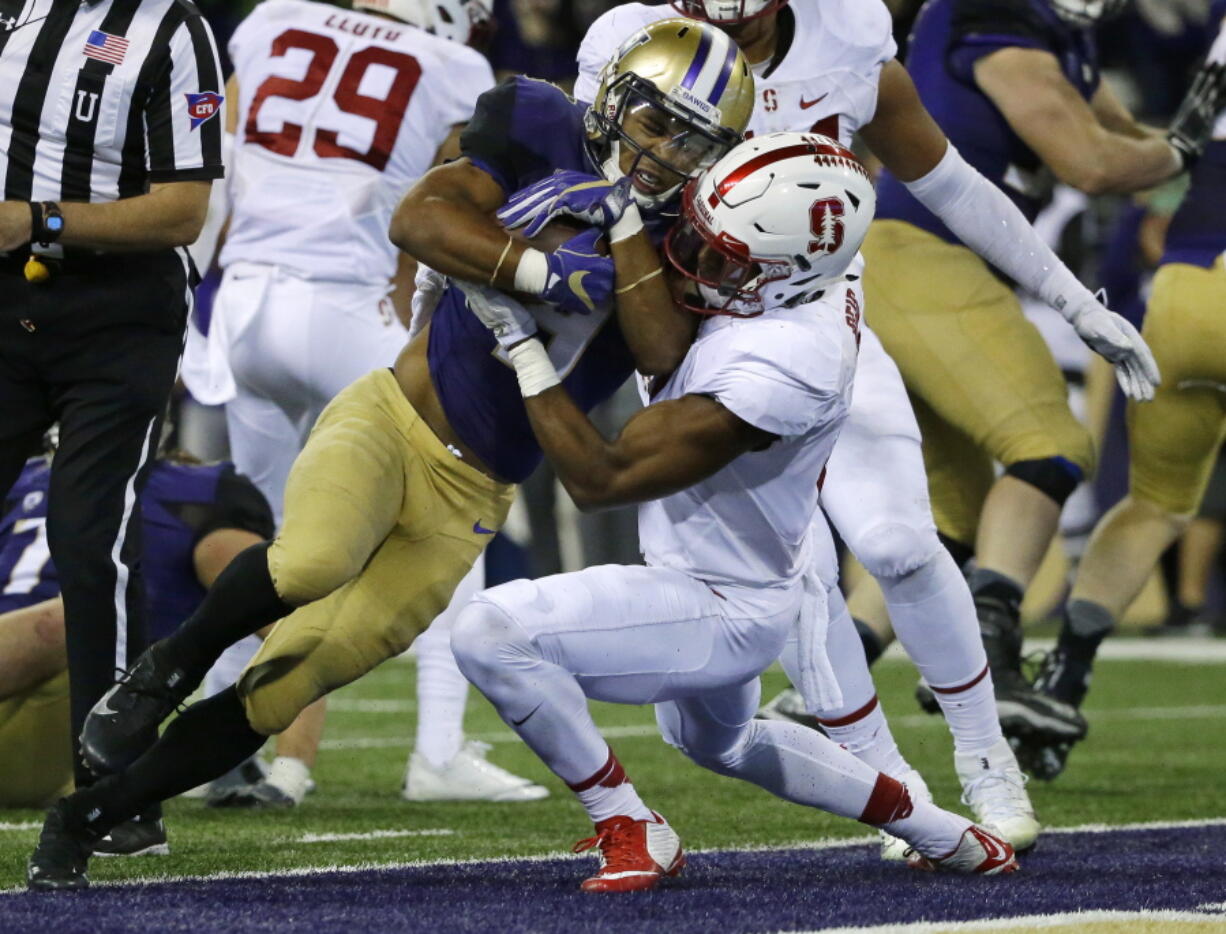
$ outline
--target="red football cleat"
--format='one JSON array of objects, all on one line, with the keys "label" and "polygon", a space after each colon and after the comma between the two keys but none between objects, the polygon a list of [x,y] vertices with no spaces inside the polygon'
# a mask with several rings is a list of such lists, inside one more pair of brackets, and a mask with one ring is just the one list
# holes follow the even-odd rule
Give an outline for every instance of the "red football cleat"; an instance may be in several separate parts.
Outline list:
[{"label": "red football cleat", "polygon": [[908,865],[914,868],[927,871],[940,870],[974,874],[993,875],[1015,872],[1020,868],[1011,845],[1007,842],[976,825],[972,825],[964,833],[954,851],[942,857],[927,857],[914,850],[908,858]]},{"label": "red football cleat", "polygon": [[582,882],[581,889],[587,892],[624,892],[648,890],[655,887],[662,877],[678,875],[686,863],[678,836],[663,818],[653,812],[653,820],[635,820],[627,816],[615,816],[596,824],[597,835],[580,841],[572,848],[577,853],[599,846],[601,853],[601,866],[596,874]]}]

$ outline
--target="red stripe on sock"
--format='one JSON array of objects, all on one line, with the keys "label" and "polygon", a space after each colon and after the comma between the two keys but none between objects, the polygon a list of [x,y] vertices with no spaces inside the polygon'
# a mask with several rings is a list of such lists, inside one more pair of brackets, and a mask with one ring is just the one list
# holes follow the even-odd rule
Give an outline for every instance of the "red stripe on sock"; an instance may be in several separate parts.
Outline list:
[{"label": "red stripe on sock", "polygon": [[953,694],[968,690],[982,681],[987,675],[989,671],[989,666],[985,665],[984,669],[976,676],[972,680],[960,685],[949,687],[939,687],[928,685],[934,693],[945,695]]},{"label": "red stripe on sock", "polygon": [[846,726],[859,720],[871,713],[878,706],[878,698],[875,694],[869,701],[860,708],[841,718],[833,719],[824,719],[818,718],[818,722],[823,726],[828,727],[835,727]]},{"label": "red stripe on sock", "polygon": [[858,821],[874,826],[879,826],[909,817],[913,810],[913,805],[906,787],[900,782],[880,772],[875,786]]},{"label": "red stripe on sock", "polygon": [[608,757],[604,765],[589,777],[575,784],[567,784],[573,792],[582,792],[598,785],[606,787],[615,787],[628,781],[625,771],[610,748]]}]

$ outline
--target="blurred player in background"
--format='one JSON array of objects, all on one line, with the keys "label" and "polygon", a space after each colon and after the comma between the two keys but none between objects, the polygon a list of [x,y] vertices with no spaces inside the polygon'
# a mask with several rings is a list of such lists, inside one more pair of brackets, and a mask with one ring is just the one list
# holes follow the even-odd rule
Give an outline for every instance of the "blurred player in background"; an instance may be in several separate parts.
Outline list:
[{"label": "blurred player in background", "polygon": [[[474,47],[486,37],[490,21],[489,0],[354,0],[355,13],[307,0],[268,0],[242,22],[228,45],[236,69],[229,83],[229,221],[219,260],[224,273],[212,315],[205,359],[185,370],[188,387],[207,404],[225,403],[230,449],[236,465],[264,492],[280,521],[288,471],[325,404],[360,375],[392,364],[405,342],[414,263],[387,240],[392,210],[415,180],[433,165],[458,153],[457,134],[472,114],[477,97],[493,85],[492,71]],[[406,777],[414,801],[456,797],[531,801],[547,791],[485,761],[482,746],[463,742],[462,721],[467,688],[442,635],[422,641],[419,655],[419,729]],[[294,805],[303,799],[315,750],[292,745],[274,758],[268,778],[249,788],[232,788],[225,800],[235,806]],[[244,641],[227,652],[205,682],[211,694],[233,684],[258,646]],[[483,568],[473,571],[479,587]]]},{"label": "blurred player in background", "polygon": [[[721,25],[740,45],[756,74],[758,95],[751,132],[813,129],[849,143],[856,132],[911,191],[977,248],[1072,321],[1084,341],[1120,365],[1121,383],[1141,398],[1153,393],[1148,351],[1132,327],[1105,309],[1073,276],[1027,224],[1014,205],[959,156],[924,109],[904,68],[896,60],[889,13],[877,0],[795,0],[678,0],[675,6],[689,15]],[[978,633],[974,605],[960,569],[940,543],[929,505],[918,430],[898,370],[870,331],[865,330],[851,415],[833,455],[822,492],[823,508],[844,541],[880,584],[897,633],[927,681],[935,685],[955,742],[955,764],[965,795],[978,820],[996,827],[1020,849],[1033,844],[1039,829],[1014,756],[1001,732],[1001,723],[1019,732],[1080,736],[1085,729],[1074,710],[1012,681],[996,682]],[[643,23],[669,14],[660,8],[632,2],[615,8],[593,24],[580,51],[577,97],[589,95],[608,47]],[[884,739],[882,712],[875,698],[866,707],[822,711],[821,726],[834,730],[840,743],[872,760],[875,744]],[[906,777],[916,795],[927,794],[918,775]],[[815,216],[815,235],[837,236],[837,229],[819,230]]]},{"label": "blurred player in background", "polygon": [[[598,432],[565,391],[527,310],[488,289],[480,314],[514,363],[532,426],[564,486],[581,509],[638,503],[644,567],[609,565],[492,588],[462,610],[452,640],[461,668],[496,707],[500,715],[577,795],[597,830],[575,850],[600,846],[600,870],[580,886],[589,893],[648,890],[686,864],[679,838],[662,816],[647,808],[590,716],[586,700],[654,705],[664,738],[703,767],[754,783],[783,798],[880,827],[908,841],[922,864],[991,875],[1017,868],[1010,844],[927,802],[816,731],[791,723],[757,720],[761,673],[779,656],[815,705],[841,703],[826,657],[827,600],[841,609],[828,528],[815,522],[820,479],[850,406],[859,340],[859,250],[876,200],[868,174],[851,153],[826,136],[779,133],[746,141],[685,189],[683,218],[664,241],[679,302],[706,317],[677,372],[651,385],[651,402],[610,442]],[[837,217],[841,238],[818,237],[812,217]],[[826,576],[814,571],[816,552],[829,555]]]},{"label": "blurred player in background", "polygon": [[[451,288],[391,370],[378,369],[349,386],[326,408],[290,474],[284,524],[274,541],[244,551],[217,580],[198,610],[172,637],[155,644],[93,710],[81,741],[92,768],[107,775],[93,787],[63,799],[49,812],[26,876],[32,890],[84,889],[89,855],[100,836],[149,801],[162,800],[232,767],[314,701],[404,650],[439,613],[506,517],[517,483],[542,461],[511,371],[490,335]],[[395,241],[441,272],[535,298],[568,385],[588,409],[604,400],[635,372],[663,376],[678,366],[694,333],[693,316],[673,306],[649,235],[687,177],[709,167],[740,138],[752,106],[753,83],[744,59],[725,35],[699,23],[670,23],[647,29],[610,65],[610,95],[598,114],[545,83],[517,79],[483,95],[460,143],[465,157],[430,171],[403,200],[390,230]],[[607,234],[611,258],[598,251],[599,229],[584,229],[547,252],[507,233],[493,213],[518,191],[533,185],[546,204],[562,203],[595,223],[615,212],[622,218]],[[147,754],[138,756],[141,732],[163,721],[192,690],[220,654],[241,637],[280,619],[238,684],[182,712]]]},{"label": "blurred player in background", "polygon": [[[1129,405],[1127,414],[1130,457],[1129,494],[1103,517],[1092,535],[1075,579],[1056,648],[1046,658],[1035,683],[1039,691],[1079,707],[1088,691],[1093,660],[1099,646],[1140,591],[1163,552],[1178,538],[1200,506],[1226,433],[1226,251],[1226,20],[1226,0],[1215,0],[1211,24],[1218,36],[1170,128],[1173,136],[1191,141],[1194,152],[1205,138],[1211,139],[1192,171],[1191,185],[1168,230],[1165,250],[1148,304],[1143,331],[1162,369],[1164,381],[1151,405]],[[1038,776],[1052,779],[1063,770],[1071,744],[1023,745],[1023,757]]]},{"label": "blurred player in background", "polygon": [[[52,455],[30,459],[6,500],[0,527],[0,725],[0,807],[42,807],[71,790],[73,784],[63,610],[59,577],[47,546],[46,525]],[[273,517],[264,496],[230,464],[199,464],[173,455],[155,460],[142,497],[142,563],[146,578],[147,619],[152,639],[166,638],[196,608],[208,588],[235,554],[273,534]],[[168,852],[163,822],[135,821],[118,825],[100,845],[97,852],[114,855]]]},{"label": "blurred player in background", "polygon": [[[1025,318],[1008,278],[1027,284],[1001,257],[988,254],[888,163],[879,183],[881,210],[865,244],[867,317],[897,362],[917,410],[937,527],[961,562],[976,558],[969,580],[1000,701],[1017,697],[1039,704],[1021,673],[1020,602],[1056,532],[1062,505],[1094,464],[1091,434],[1070,410],[1065,382],[1040,334]],[[1033,219],[1047,191],[1045,171],[1085,193],[1128,192],[1151,186],[1179,172],[1193,155],[1186,142],[1138,124],[1099,77],[1093,26],[1124,6],[1122,0],[929,0],[917,20],[907,60],[920,97],[951,142],[1024,215]],[[1046,694],[1051,715],[1067,725],[1066,740],[1084,736],[1085,724],[1073,708]],[[1030,243],[1018,243],[1014,251],[1048,284],[1058,275],[1046,262],[1034,263]],[[1058,739],[1060,732],[1020,729],[1006,721],[1006,731],[1020,737]],[[1078,328],[1081,310],[1056,303],[1057,308]],[[997,478],[993,462],[1003,464],[1004,474]]]}]

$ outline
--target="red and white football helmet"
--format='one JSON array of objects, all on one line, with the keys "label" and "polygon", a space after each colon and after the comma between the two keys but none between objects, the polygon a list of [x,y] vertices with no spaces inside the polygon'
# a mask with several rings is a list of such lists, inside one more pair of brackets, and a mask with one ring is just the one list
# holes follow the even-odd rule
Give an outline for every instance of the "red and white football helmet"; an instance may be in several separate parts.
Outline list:
[{"label": "red and white football helmet", "polygon": [[787,4],[788,0],[670,0],[671,6],[685,17],[719,25],[734,25],[746,22],[779,10]]},{"label": "red and white football helmet", "polygon": [[685,187],[681,218],[665,239],[665,254],[685,285],[681,303],[694,312],[753,317],[772,307],[789,307],[813,299],[821,290],[843,279],[860,248],[875,213],[875,191],[866,170],[853,153],[834,140],[816,133],[774,133],[744,141]]},{"label": "red and white football helmet", "polygon": [[353,0],[353,8],[383,14],[420,28],[446,39],[480,49],[484,47],[492,36],[494,26],[492,0]]}]

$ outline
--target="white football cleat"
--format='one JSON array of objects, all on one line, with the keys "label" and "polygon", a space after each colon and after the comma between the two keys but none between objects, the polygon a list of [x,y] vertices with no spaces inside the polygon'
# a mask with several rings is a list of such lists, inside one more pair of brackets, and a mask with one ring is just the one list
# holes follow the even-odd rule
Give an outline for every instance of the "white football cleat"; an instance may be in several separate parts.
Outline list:
[{"label": "white football cleat", "polygon": [[[907,859],[912,846],[908,842],[883,830],[878,830],[880,841],[880,855],[882,860],[889,861],[902,861]],[[916,769],[911,769],[903,775],[898,778],[905,786],[912,800],[933,801],[933,797],[920,773]]]},{"label": "white football cleat", "polygon": [[415,750],[410,757],[401,795],[404,800],[412,802],[468,801],[517,802],[541,800],[549,795],[548,789],[490,763],[486,758],[490,745],[476,741],[467,741],[451,761],[441,768],[437,768]]},{"label": "white football cleat", "polygon": [[1017,852],[1023,852],[1034,846],[1041,828],[1025,787],[1027,778],[1021,771],[1008,741],[1002,737],[985,755],[955,754],[955,767],[963,788],[962,802],[970,808],[977,823],[1008,841]]},{"label": "white football cleat", "polygon": [[963,834],[956,849],[942,857],[926,856],[913,849],[908,858],[908,865],[913,868],[928,871],[949,871],[970,874],[995,875],[1016,872],[1020,867],[1010,844],[982,828],[972,824]]},{"label": "white football cleat", "polygon": [[599,846],[601,853],[600,867],[597,873],[581,883],[581,891],[601,893],[640,891],[654,888],[663,877],[679,875],[686,862],[678,836],[661,816],[653,812],[651,820],[636,820],[627,816],[615,816],[598,823],[596,836],[579,841],[572,849],[577,853]]}]

